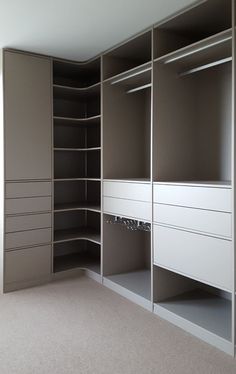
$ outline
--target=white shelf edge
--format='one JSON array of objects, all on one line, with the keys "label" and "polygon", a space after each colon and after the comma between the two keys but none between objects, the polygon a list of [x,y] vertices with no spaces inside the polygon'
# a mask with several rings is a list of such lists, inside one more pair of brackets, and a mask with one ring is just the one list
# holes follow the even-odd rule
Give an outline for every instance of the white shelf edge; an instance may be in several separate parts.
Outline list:
[{"label": "white shelf edge", "polygon": [[64,85],[58,84],[53,84],[53,88],[65,89],[66,90],[74,92],[82,92],[80,93],[86,92],[92,89],[100,86],[101,84],[101,82],[98,82],[96,83],[86,87],[76,87]]},{"label": "white shelf edge", "polygon": [[224,188],[231,189],[232,187],[231,182],[222,181],[224,182],[212,181],[154,181],[153,184],[156,185],[171,185],[175,186],[175,185],[179,186],[196,187],[215,188]]},{"label": "white shelf edge", "polygon": [[93,151],[97,151],[101,150],[101,147],[97,147],[85,148],[68,148],[58,147],[54,147],[53,150],[56,151],[60,151],[77,152],[82,152]]}]

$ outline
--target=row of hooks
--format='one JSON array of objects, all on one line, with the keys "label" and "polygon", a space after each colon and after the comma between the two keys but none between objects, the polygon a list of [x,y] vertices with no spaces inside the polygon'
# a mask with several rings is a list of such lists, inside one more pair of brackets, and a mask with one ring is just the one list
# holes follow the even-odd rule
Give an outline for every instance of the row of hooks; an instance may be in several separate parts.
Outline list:
[{"label": "row of hooks", "polygon": [[111,218],[107,219],[106,223],[111,224],[116,224],[121,225],[125,227],[129,230],[134,231],[143,231],[150,232],[151,230],[151,224],[147,222],[140,221],[116,216],[112,216]]}]

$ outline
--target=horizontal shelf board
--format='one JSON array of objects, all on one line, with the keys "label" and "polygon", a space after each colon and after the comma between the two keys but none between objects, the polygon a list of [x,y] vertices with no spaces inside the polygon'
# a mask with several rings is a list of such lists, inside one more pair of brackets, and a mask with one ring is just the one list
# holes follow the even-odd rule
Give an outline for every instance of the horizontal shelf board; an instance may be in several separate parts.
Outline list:
[{"label": "horizontal shelf board", "polygon": [[209,49],[232,40],[232,31],[233,30],[229,29],[214,35],[206,38],[202,40],[184,47],[160,57],[156,58],[153,62],[160,62],[166,64],[172,63],[177,61],[188,57],[195,54],[200,53],[203,51],[209,50]]},{"label": "horizontal shelf board", "polygon": [[76,126],[81,125],[79,126],[90,125],[96,125],[100,123],[101,116],[99,113],[98,115],[85,118],[81,118],[65,117],[54,116],[53,118],[54,120],[54,125],[66,126],[71,125]]},{"label": "horizontal shelf board", "polygon": [[101,207],[99,205],[92,203],[65,203],[61,204],[55,204],[54,209],[55,212],[69,211],[74,210],[87,210],[99,212],[101,211]]},{"label": "horizontal shelf board", "polygon": [[100,83],[91,86],[87,88],[77,88],[69,86],[58,85],[54,84],[53,87],[53,92],[54,98],[58,97],[63,98],[85,98],[89,97],[98,96],[100,95]]},{"label": "horizontal shelf board", "polygon": [[54,243],[58,243],[70,241],[79,240],[88,240],[97,244],[101,244],[101,239],[100,234],[96,231],[92,229],[86,228],[84,228],[79,229],[75,229],[55,230],[54,233]]},{"label": "horizontal shelf board", "polygon": [[231,189],[232,187],[231,182],[229,181],[156,181],[155,180],[154,185],[174,185],[185,186],[198,187],[225,188]]},{"label": "horizontal shelf board", "polygon": [[107,279],[115,283],[144,298],[148,300],[151,300],[151,271],[146,269],[142,269],[144,270],[140,270],[131,272],[112,275],[106,276]]},{"label": "horizontal shelf board", "polygon": [[[81,253],[83,254],[71,254],[60,256],[55,256],[54,259],[54,272],[59,272],[67,270],[72,269],[78,268],[83,270],[87,270],[87,269],[94,272],[98,274],[100,274],[100,261],[96,259],[92,258],[92,257],[85,253]],[[55,253],[56,255],[56,251],[55,249]]]},{"label": "horizontal shelf board", "polygon": [[64,148],[54,147],[54,151],[65,151],[78,152],[76,151],[80,152],[93,151],[97,151],[101,150],[101,147],[97,147],[85,148]]},{"label": "horizontal shelf board", "polygon": [[73,181],[94,181],[99,182],[102,180],[99,178],[57,178],[53,179],[54,182],[58,182]]},{"label": "horizontal shelf board", "polygon": [[155,304],[202,328],[228,341],[231,341],[231,301],[227,299],[211,294],[202,290],[195,290],[168,299],[157,304]]},{"label": "horizontal shelf board", "polygon": [[117,182],[134,183],[141,183],[150,184],[151,182],[151,180],[147,178],[132,178],[114,179],[106,178],[102,180],[105,182]]},{"label": "horizontal shelf board", "polygon": [[107,79],[103,81],[105,82],[109,82],[112,84],[116,84],[132,78],[139,75],[143,74],[149,71],[151,71],[152,67],[152,62],[150,61],[148,62],[143,64],[116,75]]},{"label": "horizontal shelf board", "polygon": [[101,82],[96,82],[98,83],[95,83],[91,85],[84,87],[78,87],[65,85],[59,84],[53,84],[53,87],[58,88],[63,88],[68,90],[79,91],[83,92],[91,90],[98,87],[99,89],[101,85]]}]

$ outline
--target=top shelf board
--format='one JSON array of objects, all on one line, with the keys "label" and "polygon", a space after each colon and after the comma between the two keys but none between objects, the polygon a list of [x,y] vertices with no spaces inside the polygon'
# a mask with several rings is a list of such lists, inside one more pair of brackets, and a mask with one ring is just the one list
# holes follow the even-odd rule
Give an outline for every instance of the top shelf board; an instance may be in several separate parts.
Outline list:
[{"label": "top shelf board", "polygon": [[229,30],[224,31],[183,48],[165,55],[156,59],[155,58],[155,63],[159,63],[167,65],[172,65],[181,70],[189,68],[193,69],[197,67],[202,64],[213,64],[218,61],[232,58],[232,29],[227,29]]},{"label": "top shelf board", "polygon": [[131,178],[127,179],[123,178],[125,179],[103,179],[104,182],[116,182],[133,183],[139,183],[150,184],[151,182],[151,180],[147,178]]},{"label": "top shelf board", "polygon": [[229,181],[166,181],[160,182],[158,181],[154,182],[154,185],[172,185],[197,187],[203,187],[222,188],[226,188],[231,189],[232,187],[231,182]]}]

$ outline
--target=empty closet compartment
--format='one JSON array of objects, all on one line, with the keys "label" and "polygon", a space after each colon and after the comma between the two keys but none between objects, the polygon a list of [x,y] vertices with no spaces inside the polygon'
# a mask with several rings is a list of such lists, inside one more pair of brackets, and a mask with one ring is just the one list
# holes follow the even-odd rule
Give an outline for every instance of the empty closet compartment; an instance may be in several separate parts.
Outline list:
[{"label": "empty closet compartment", "polygon": [[232,82],[231,41],[205,50],[199,51],[189,57],[169,61],[156,62],[154,66],[154,80],[158,82],[154,95],[154,181],[204,181],[231,182],[231,175],[232,105]]},{"label": "empty closet compartment", "polygon": [[101,147],[100,122],[100,118],[99,120],[88,124],[82,123],[72,123],[64,121],[54,121],[54,148],[58,149],[92,149]]},{"label": "empty closet compartment", "polygon": [[110,51],[103,56],[103,78],[107,79],[131,69],[144,64],[151,61],[151,31],[149,31],[132,39],[126,43]]},{"label": "empty closet compartment", "polygon": [[54,210],[57,211],[63,210],[84,209],[92,210],[96,211],[100,211],[100,183],[96,181],[59,181],[54,183]]},{"label": "empty closet compartment", "polygon": [[223,292],[216,288],[207,286],[203,283],[197,282],[185,277],[164,269],[154,266],[154,311],[155,313],[191,333],[210,343],[215,345],[224,350],[227,350],[228,344],[232,339],[231,333],[232,310],[231,293]]},{"label": "empty closet compartment", "polygon": [[135,230],[134,226],[137,222],[125,219],[122,224],[120,219],[114,217],[114,216],[104,214],[104,237],[103,241],[104,245],[103,252],[103,260],[104,282],[109,286],[115,288],[118,292],[122,292],[122,289],[130,291],[130,298],[134,295],[138,296],[137,300],[151,300],[151,276],[150,265],[151,259],[150,255],[151,251],[150,242],[150,232]]},{"label": "empty closet compartment", "polygon": [[[214,35],[218,34],[219,37],[224,38],[228,36],[228,30],[232,27],[231,8],[231,0],[209,0],[197,6],[193,6],[191,9],[157,26],[154,30],[154,59],[164,55],[171,54],[171,52],[179,49],[184,52],[186,46],[192,44],[197,46],[200,40],[208,39],[214,41]],[[199,46],[201,49],[201,42]]]},{"label": "empty closet compartment", "polygon": [[54,85],[58,85],[79,88],[85,88],[93,85],[100,82],[100,57],[88,63],[78,63],[68,62],[58,60],[54,60],[53,65],[53,81]]},{"label": "empty closet compartment", "polygon": [[86,240],[77,240],[71,242],[63,243],[59,243],[54,245],[53,270],[54,273],[69,270],[74,268],[87,269],[96,273],[100,274],[100,245]]},{"label": "empty closet compartment", "polygon": [[100,114],[100,85],[94,86],[89,89],[85,90],[68,88],[69,87],[56,86],[54,85],[53,93],[54,101],[53,107],[54,109],[54,117],[73,118],[83,119],[95,116]]},{"label": "empty closet compartment", "polygon": [[143,179],[150,180],[150,154],[151,130],[151,84],[150,69],[144,69],[137,76],[127,75],[120,80],[120,79],[105,83],[103,92],[104,98],[103,124],[104,178],[111,179]]},{"label": "empty closet compartment", "polygon": [[74,210],[76,211],[54,212],[54,242],[62,242],[71,241],[77,239],[81,239],[88,240],[95,243],[100,244],[100,213],[93,212],[84,210],[82,211]]},{"label": "empty closet compartment", "polygon": [[95,179],[100,178],[100,150],[86,151],[80,151],[56,150],[54,153],[54,178],[57,179],[82,178],[90,178]]}]

